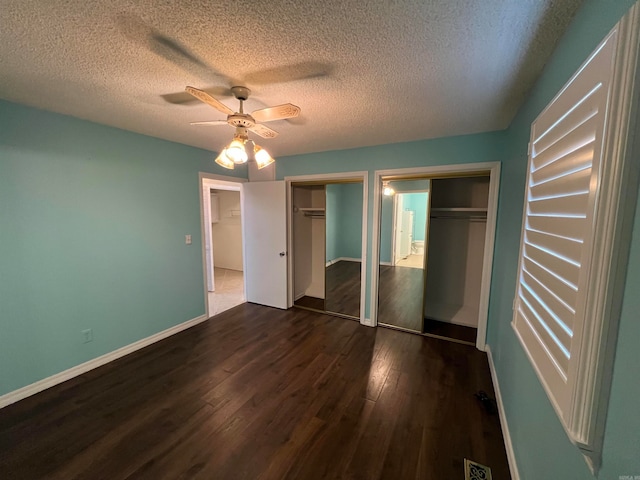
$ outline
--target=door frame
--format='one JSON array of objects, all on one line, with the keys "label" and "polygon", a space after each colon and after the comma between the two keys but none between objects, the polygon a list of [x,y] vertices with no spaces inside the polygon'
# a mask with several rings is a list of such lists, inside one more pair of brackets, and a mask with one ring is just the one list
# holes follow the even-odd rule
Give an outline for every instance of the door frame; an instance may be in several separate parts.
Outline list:
[{"label": "door frame", "polygon": [[363,190],[362,235],[361,284],[360,311],[360,323],[364,325],[369,325],[365,318],[366,292],[366,277],[368,260],[367,255],[368,198],[368,171],[354,171],[350,172],[288,176],[284,177],[286,192],[287,216],[287,257],[289,301],[288,308],[293,306],[294,293],[293,270],[293,236],[292,187],[292,183],[315,182],[319,184],[334,183],[344,181],[353,181],[362,182]]},{"label": "door frame", "polygon": [[447,176],[465,176],[482,172],[488,172],[490,178],[485,243],[484,249],[478,324],[476,342],[476,348],[482,351],[486,351],[486,338],[491,280],[491,275],[493,263],[498,201],[501,162],[483,162],[479,163],[456,164],[425,167],[416,167],[380,170],[374,171],[374,187],[372,243],[370,315],[372,325],[377,327],[379,281],[380,229],[380,222],[382,191],[382,177],[393,176],[426,178],[435,178]]},{"label": "door frame", "polygon": [[[208,283],[209,267],[207,264],[206,252],[207,242],[211,240],[210,235],[206,236],[207,220],[210,225],[210,198],[205,198],[209,205],[208,209],[205,205],[204,189],[208,187],[209,193],[211,189],[236,191],[240,191],[241,217],[243,214],[243,199],[242,184],[247,182],[247,179],[208,173],[204,172],[199,172],[198,183],[199,187],[201,231],[201,251],[202,255],[205,313],[208,319],[210,317],[208,297]],[[242,243],[243,251],[243,271],[246,270],[244,250],[244,230]],[[211,261],[213,270],[213,248],[211,244]],[[244,278],[244,283],[243,288],[246,293],[246,278]]]}]

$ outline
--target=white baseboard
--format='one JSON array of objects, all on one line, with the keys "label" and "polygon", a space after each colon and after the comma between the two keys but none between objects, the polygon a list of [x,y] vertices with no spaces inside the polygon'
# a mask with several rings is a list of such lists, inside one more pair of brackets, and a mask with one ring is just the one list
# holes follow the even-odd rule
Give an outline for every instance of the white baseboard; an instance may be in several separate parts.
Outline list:
[{"label": "white baseboard", "polygon": [[520,480],[519,473],[517,467],[516,461],[505,412],[500,389],[490,346],[485,344],[485,350],[487,354],[493,385],[496,396],[496,402],[498,407],[499,415],[506,452],[511,476],[512,480]]},{"label": "white baseboard", "polygon": [[326,262],[325,266],[327,267],[339,262],[342,261],[361,262],[361,258],[343,257],[339,257],[337,258]]},{"label": "white baseboard", "polygon": [[196,325],[208,319],[207,315],[202,315],[130,344],[81,364],[16,390],[0,396],[0,408],[2,408],[61,383],[143,348]]},{"label": "white baseboard", "polygon": [[392,266],[392,263],[390,262],[379,262],[379,265],[386,266]]}]

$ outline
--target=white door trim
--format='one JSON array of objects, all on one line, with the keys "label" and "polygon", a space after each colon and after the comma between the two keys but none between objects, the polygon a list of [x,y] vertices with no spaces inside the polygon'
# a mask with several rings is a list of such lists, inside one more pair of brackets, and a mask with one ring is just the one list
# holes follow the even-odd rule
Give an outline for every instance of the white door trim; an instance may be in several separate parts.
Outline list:
[{"label": "white door trim", "polygon": [[287,229],[288,255],[287,255],[289,286],[289,302],[288,309],[293,306],[294,293],[293,270],[293,260],[292,205],[292,183],[307,182],[326,182],[328,183],[340,181],[355,180],[363,184],[362,240],[361,281],[360,316],[360,323],[364,325],[370,325],[365,316],[366,292],[366,278],[368,259],[367,260],[368,216],[368,171],[355,171],[353,172],[318,174],[291,176],[285,176],[287,212]]},{"label": "white door trim", "polygon": [[[208,267],[206,257],[206,244],[208,237],[206,234],[207,222],[208,220],[210,225],[210,207],[207,208],[205,204],[204,190],[213,188],[219,190],[224,190],[239,191],[241,198],[241,209],[243,204],[241,184],[247,182],[247,179],[220,175],[203,172],[199,172],[199,181],[198,179],[200,202],[201,236],[202,264],[203,264],[203,277],[205,308],[206,319],[210,317],[208,297],[208,281],[207,277]],[[243,238],[243,270],[247,271],[244,264],[244,236]],[[244,280],[244,288],[246,293],[246,277]],[[206,199],[210,206],[210,198]],[[211,249],[211,258],[213,258],[213,252]],[[241,217],[243,213],[241,210]]]},{"label": "white door trim", "polygon": [[483,266],[476,347],[483,352],[486,348],[486,336],[490,288],[496,225],[500,174],[500,162],[484,162],[482,163],[475,163],[380,170],[374,172],[373,231],[372,245],[370,315],[372,325],[377,327],[379,277],[375,272],[379,272],[380,236],[380,222],[382,187],[382,177],[391,176],[418,175],[430,178],[448,175],[457,175],[467,173],[488,172],[490,177],[485,244],[483,259]]}]

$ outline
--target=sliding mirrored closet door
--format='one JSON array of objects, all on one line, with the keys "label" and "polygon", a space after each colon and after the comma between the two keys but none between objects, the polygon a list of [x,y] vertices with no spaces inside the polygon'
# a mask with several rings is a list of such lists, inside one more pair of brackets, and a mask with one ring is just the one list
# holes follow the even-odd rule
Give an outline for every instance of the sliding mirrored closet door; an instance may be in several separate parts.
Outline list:
[{"label": "sliding mirrored closet door", "polygon": [[355,319],[360,319],[362,236],[363,182],[349,182],[351,183],[292,184],[292,219],[294,298],[294,306],[321,311]]},{"label": "sliding mirrored closet door", "polygon": [[385,193],[381,200],[380,257],[378,305],[378,324],[418,333],[448,338],[465,343],[475,344],[478,323],[489,189],[489,175],[474,175],[466,177],[438,178],[409,180],[382,178]]},{"label": "sliding mirrored closet door", "polygon": [[420,333],[423,327],[423,306],[425,278],[425,247],[427,243],[430,194],[430,182],[427,178],[419,180],[393,180],[385,181],[386,193],[382,198],[380,232],[380,255],[378,313],[378,323]]},{"label": "sliding mirrored closet door", "polygon": [[327,312],[340,314],[359,319],[360,315],[362,244],[362,229],[363,187],[362,183],[337,183],[326,185],[326,207],[325,308]]}]

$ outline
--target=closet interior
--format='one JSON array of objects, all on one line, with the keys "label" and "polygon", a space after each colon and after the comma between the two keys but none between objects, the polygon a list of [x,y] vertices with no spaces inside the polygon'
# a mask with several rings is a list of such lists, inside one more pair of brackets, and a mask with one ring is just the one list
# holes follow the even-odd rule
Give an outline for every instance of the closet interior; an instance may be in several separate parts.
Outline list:
[{"label": "closet interior", "polygon": [[292,219],[293,237],[294,293],[294,305],[311,308],[317,310],[324,310],[325,296],[325,234],[326,228],[325,185],[300,185],[292,187],[293,214]]},{"label": "closet interior", "polygon": [[361,182],[349,183],[291,184],[292,222],[292,249],[294,306],[356,319],[360,318],[362,221],[363,187]]},{"label": "closet interior", "polygon": [[437,179],[432,180],[431,201],[426,277],[424,295],[424,323],[423,332],[475,342],[477,331],[481,291],[489,186],[489,176]]},{"label": "closet interior", "polygon": [[[422,190],[427,192],[427,201],[417,204],[404,200],[406,180],[384,178],[385,183],[395,189],[395,198],[382,197],[378,310],[378,322],[383,325],[428,335],[443,337],[464,343],[475,344],[478,326],[490,177],[486,175],[471,176],[444,178],[430,178]],[[397,254],[393,241],[406,234],[403,222],[396,219],[406,217],[408,212],[415,220],[408,238],[413,239],[409,255]],[[384,235],[392,237],[385,242]],[[423,242],[414,240],[423,237]],[[393,226],[385,228],[391,222]],[[406,260],[413,257],[413,262]]]}]

